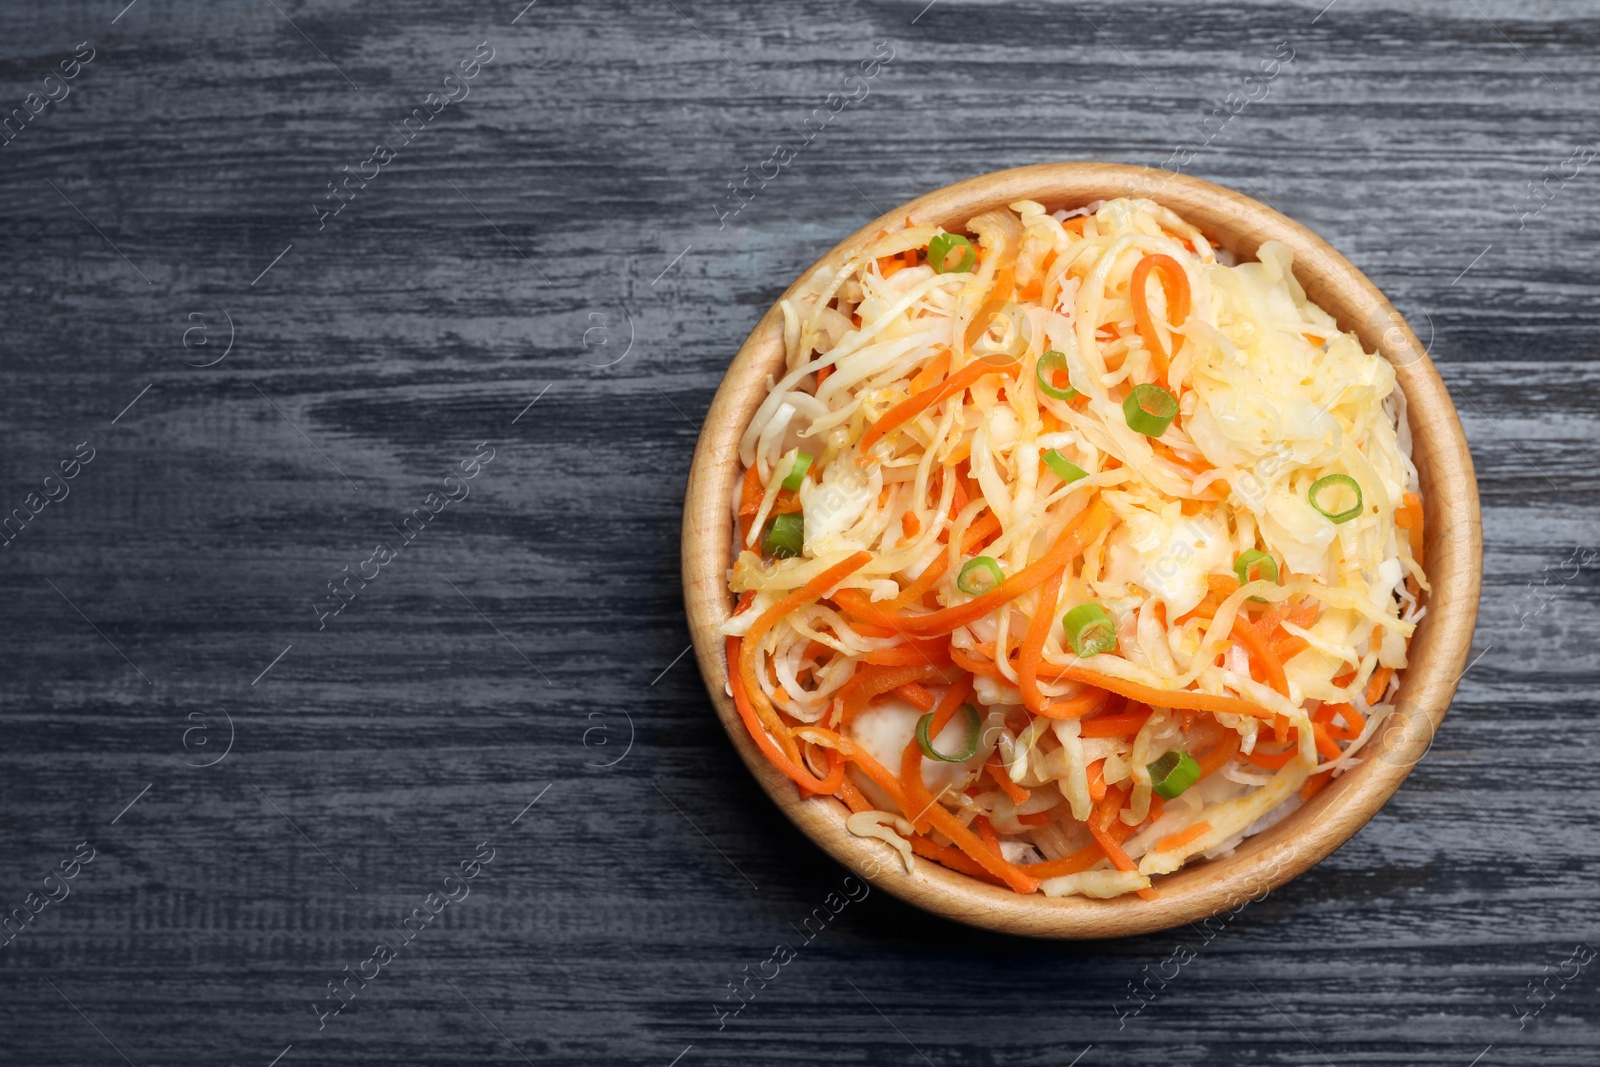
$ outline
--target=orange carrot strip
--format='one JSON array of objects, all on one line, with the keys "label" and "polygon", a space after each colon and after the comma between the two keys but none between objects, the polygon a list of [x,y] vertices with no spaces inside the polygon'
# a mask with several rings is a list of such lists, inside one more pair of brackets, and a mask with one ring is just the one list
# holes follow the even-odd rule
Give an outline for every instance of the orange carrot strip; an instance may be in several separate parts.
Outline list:
[{"label": "orange carrot strip", "polygon": [[1268,684],[1275,690],[1286,697],[1290,694],[1283,664],[1256,627],[1240,614],[1236,618],[1230,635],[1246,648],[1254,662],[1261,667]]},{"label": "orange carrot strip", "polygon": [[861,662],[869,664],[897,666],[916,665],[942,666],[949,662],[947,645],[909,640],[899,645],[871,651],[862,655]]},{"label": "orange carrot strip", "polygon": [[1010,777],[1009,773],[1003,766],[993,762],[987,762],[983,765],[995,783],[1011,800],[1015,804],[1019,805],[1026,802],[1031,796],[1030,791],[1014,782]]},{"label": "orange carrot strip", "polygon": [[912,682],[895,688],[895,693],[924,712],[932,711],[937,703],[937,698],[928,690],[918,683]]},{"label": "orange carrot strip", "polygon": [[1046,701],[1038,686],[1038,675],[1044,644],[1054,620],[1056,606],[1063,580],[1063,571],[1057,570],[1048,577],[1040,588],[1038,602],[1021,643],[1018,670],[1019,687],[1027,710],[1041,715]]},{"label": "orange carrot strip", "polygon": [[[969,351],[978,338],[989,329],[994,315],[1000,311],[1011,297],[1014,290],[1014,262],[1004,264],[997,269],[994,284],[988,297],[969,323],[963,337],[963,352]],[[1014,249],[1012,255],[1013,262],[1016,254]]]},{"label": "orange carrot strip", "polygon": [[[947,572],[949,563],[948,553],[941,553],[926,569],[895,598],[884,605],[891,611],[898,611],[907,605],[920,604],[923,594],[930,590]],[[999,519],[991,512],[986,512],[969,526],[963,539],[961,554],[966,555],[981,541],[999,530]]]},{"label": "orange carrot strip", "polygon": [[777,602],[754,621],[738,648],[737,670],[733,670],[735,660],[729,660],[730,674],[739,673],[746,688],[747,697],[758,717],[778,740],[791,763],[798,761],[798,751],[764,693],[756,683],[755,662],[762,639],[773,626],[792,611],[817,599],[871,560],[873,554],[863,551],[851,555]]},{"label": "orange carrot strip", "polygon": [[1138,702],[1166,708],[1246,715],[1270,720],[1274,713],[1244,698],[1182,690],[1164,690],[1109,675],[1080,666],[1074,665],[1060,669],[1060,677],[1096,686]]},{"label": "orange carrot strip", "polygon": [[1157,841],[1155,847],[1157,851],[1170,851],[1178,849],[1202,836],[1212,828],[1209,821],[1201,820],[1182,830],[1167,836]]},{"label": "orange carrot strip", "polygon": [[1104,798],[1107,787],[1103,774],[1104,762],[1103,758],[1094,761],[1087,766],[1086,773],[1088,791],[1091,801],[1098,802]]},{"label": "orange carrot strip", "polygon": [[1421,498],[1415,493],[1408,492],[1403,495],[1402,506],[1395,511],[1395,525],[1408,531],[1411,555],[1420,567],[1424,561],[1424,515]]},{"label": "orange carrot strip", "polygon": [[[922,778],[923,752],[914,736],[907,744],[902,753],[900,782],[908,800],[917,810],[907,809],[906,814],[920,833],[927,833],[929,825],[927,811],[936,805]],[[969,676],[952,685],[935,708],[931,709],[933,717],[929,725],[928,738],[935,739],[973,690]]]},{"label": "orange carrot strip", "polygon": [[[1365,718],[1350,704],[1324,704],[1314,717],[1314,721],[1319,721],[1330,725],[1330,734],[1341,740],[1354,740],[1365,729]],[[1341,718],[1345,724],[1337,735],[1332,733],[1331,722],[1335,716]]]},{"label": "orange carrot strip", "polygon": [[910,838],[911,845],[915,854],[934,861],[959,872],[995,885],[1005,885],[1003,881],[996,877],[957,849],[939,845],[919,835],[915,835]]},{"label": "orange carrot strip", "polygon": [[1313,772],[1302,787],[1300,791],[1300,796],[1303,802],[1308,801],[1319,793],[1333,779],[1330,771]]},{"label": "orange carrot strip", "polygon": [[839,788],[834,794],[848,806],[853,814],[873,810],[873,805],[864,797],[847,776],[842,778]]},{"label": "orange carrot strip", "polygon": [[1167,299],[1167,320],[1174,330],[1185,322],[1189,315],[1191,298],[1187,276],[1181,265],[1171,257],[1163,254],[1150,254],[1142,258],[1131,273],[1130,296],[1134,311],[1137,332],[1150,352],[1159,382],[1165,380],[1171,359],[1180,349],[1185,338],[1175,332],[1172,337],[1172,351],[1168,352],[1161,341],[1148,304],[1147,283],[1151,271],[1157,272]]},{"label": "orange carrot strip", "polygon": [[759,508],[763,491],[757,466],[753,465],[746,470],[742,480],[739,512],[740,534],[739,546],[744,546],[748,540],[751,525]]},{"label": "orange carrot strip", "polygon": [[1142,728],[1152,712],[1147,709],[1142,712],[1125,712],[1113,714],[1099,715],[1081,720],[1080,736],[1086,738],[1110,738],[1133,737]]},{"label": "orange carrot strip", "polygon": [[1331,738],[1323,725],[1314,723],[1312,728],[1315,746],[1324,759],[1330,762],[1339,758],[1343,754],[1336,742]]},{"label": "orange carrot strip", "polygon": [[[1099,807],[1088,822],[1090,832],[1115,868],[1122,871],[1137,871],[1137,865],[1122,849],[1119,841],[1108,832],[1110,821],[1122,822],[1114,818],[1121,805],[1121,796],[1114,791]],[[1145,900],[1155,899],[1157,895],[1153,889],[1142,889],[1137,892]],[[1103,819],[1101,813],[1110,804],[1110,817]]]},{"label": "orange carrot strip", "polygon": [[995,373],[1013,377],[1019,372],[1020,362],[1015,360],[1002,364],[980,359],[972,362],[946,379],[943,384],[914,395],[889,409],[866,432],[860,440],[860,452],[865,457],[877,442],[891,431],[925,411],[962,392],[987,374]]},{"label": "orange carrot strip", "polygon": [[1246,754],[1244,758],[1252,764],[1263,769],[1274,770],[1280,769],[1297,756],[1298,746],[1291,746],[1280,752],[1267,752],[1256,750]]},{"label": "orange carrot strip", "polygon": [[894,626],[908,633],[926,635],[942,634],[980,618],[1038,585],[1061,570],[1098,536],[1109,523],[1110,512],[1099,496],[1070,520],[1055,544],[1044,556],[1007,578],[996,588],[964,604],[917,616],[895,615],[884,612],[857,590],[841,590],[836,601],[853,612],[879,624]]},{"label": "orange carrot strip", "polygon": [[1039,715],[1046,718],[1066,720],[1079,718],[1089,714],[1101,706],[1111,696],[1106,690],[1091,686],[1085,686],[1079,693],[1069,698],[1049,702],[1040,708]]},{"label": "orange carrot strip", "polygon": [[1229,762],[1238,752],[1242,741],[1236,731],[1226,730],[1222,737],[1208,752],[1197,759],[1201,779],[1214,773]]},{"label": "orange carrot strip", "polygon": [[1374,672],[1370,679],[1364,695],[1369,706],[1378,702],[1382,697],[1394,672],[1390,667],[1379,667]]},{"label": "orange carrot strip", "polygon": [[951,645],[949,652],[952,663],[956,666],[970,673],[983,675],[997,678],[1002,677],[1002,673],[996,664],[991,660],[976,656]]},{"label": "orange carrot strip", "polygon": [[[812,793],[833,792],[823,789],[824,781],[815,777],[796,759],[792,759],[767,731],[751,704],[745,686],[745,678],[742,671],[731,671],[729,679],[737,711],[751,737],[765,756],[780,770],[796,782],[804,790]],[[739,638],[730,636],[727,640],[726,655],[730,664],[738,661],[741,651]],[[794,743],[785,731],[782,736]]]},{"label": "orange carrot strip", "polygon": [[875,697],[894,690],[907,683],[928,681],[947,682],[951,679],[937,667],[925,664],[901,666],[881,666],[868,664],[857,667],[855,674],[835,693],[835,699],[841,702],[840,726],[848,725]]},{"label": "orange carrot strip", "polygon": [[950,354],[948,350],[942,350],[927,366],[910,380],[910,395],[915,395],[924,391],[946,375],[950,361]]}]

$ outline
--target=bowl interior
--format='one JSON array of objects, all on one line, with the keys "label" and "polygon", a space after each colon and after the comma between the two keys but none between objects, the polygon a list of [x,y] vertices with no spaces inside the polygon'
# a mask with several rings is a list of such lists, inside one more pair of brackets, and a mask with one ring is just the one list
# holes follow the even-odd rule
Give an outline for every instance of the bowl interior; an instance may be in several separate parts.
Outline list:
[{"label": "bowl interior", "polygon": [[1341,845],[1383,805],[1429,746],[1465,666],[1477,609],[1481,564],[1481,521],[1470,455],[1449,395],[1417,337],[1372,283],[1314,233],[1250,198],[1200,180],[1159,170],[1110,164],[1043,164],[978,177],[931,193],[887,213],[833,248],[788,289],[789,296],[815,271],[834,271],[874,237],[911,221],[960,231],[971,216],[1027,198],[1054,210],[1121,196],[1149,198],[1171,209],[1242,259],[1250,259],[1265,240],[1280,240],[1294,251],[1295,275],[1311,299],[1393,364],[1404,393],[1424,502],[1429,608],[1414,637],[1393,717],[1369,746],[1370,756],[1276,826],[1245,840],[1230,857],[1195,862],[1156,881],[1158,900],[1024,897],[925,861],[908,875],[885,845],[851,836],[843,824],[848,809],[832,797],[801,800],[794,785],[757,751],[727,694],[727,669],[719,627],[733,609],[725,578],[731,562],[731,495],[738,475],[737,442],[783,362],[782,321],[776,301],[740,349],[710,407],[699,440],[687,490],[682,541],[684,594],[697,659],[719,717],[751,771],[793,822],[836,859],[911,904],[965,923],[1022,935],[1064,938],[1122,936],[1167,928],[1240,905],[1295,877]]}]

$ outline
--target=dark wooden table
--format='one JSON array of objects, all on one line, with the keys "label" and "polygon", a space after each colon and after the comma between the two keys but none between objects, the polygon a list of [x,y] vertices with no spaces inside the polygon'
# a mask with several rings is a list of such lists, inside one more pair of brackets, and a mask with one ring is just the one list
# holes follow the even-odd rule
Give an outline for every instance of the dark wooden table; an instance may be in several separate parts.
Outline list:
[{"label": "dark wooden table", "polygon": [[[1600,292],[1594,251],[1600,232],[1600,4],[988,3],[914,0],[728,5],[686,0],[423,3],[418,0],[95,0],[4,11],[0,422],[4,435],[0,738],[0,909],[21,909],[0,952],[0,1064],[998,1064],[1595,1064],[1600,1044],[1596,744]],[[1430,343],[1471,438],[1483,493],[1487,575],[1475,660],[1433,751],[1391,803],[1343,851],[1209,935],[1191,929],[1103,944],[1028,943],[952,926],[873,892],[808,940],[796,928],[845,877],[764,800],[715,723],[687,647],[676,569],[680,495],[702,412],[741,338],[797,270],[880,211],[954,179],[1033,161],[1098,158],[1158,165],[1186,149],[1187,171],[1267,200],[1330,239],[1387,291]],[[836,91],[856,97],[735,215],[731,190]],[[736,1017],[730,990],[783,943],[797,955]],[[894,56],[870,81],[845,82],[877,48]]]}]

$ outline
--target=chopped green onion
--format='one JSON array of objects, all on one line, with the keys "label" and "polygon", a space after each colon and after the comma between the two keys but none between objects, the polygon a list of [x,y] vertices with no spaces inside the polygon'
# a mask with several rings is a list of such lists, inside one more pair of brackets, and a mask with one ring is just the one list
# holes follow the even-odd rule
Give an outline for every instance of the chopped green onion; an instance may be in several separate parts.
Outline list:
[{"label": "chopped green onion", "polygon": [[934,713],[930,712],[921,716],[916,724],[915,739],[925,757],[942,762],[960,763],[971,759],[977,752],[981,734],[981,719],[976,708],[970,704],[962,704],[957,713],[966,719],[966,740],[960,751],[944,755],[935,749],[928,735]]},{"label": "chopped green onion", "polygon": [[803,535],[804,525],[802,515],[798,513],[790,513],[774,516],[769,526],[763,542],[763,550],[767,556],[778,559],[799,556],[803,548]]},{"label": "chopped green onion", "polygon": [[1165,800],[1175,799],[1196,783],[1200,777],[1199,763],[1186,751],[1168,751],[1154,763],[1148,765],[1153,791]]},{"label": "chopped green onion", "polygon": [[792,491],[798,491],[813,461],[813,457],[809,454],[802,451],[797,452],[790,471],[782,483],[782,489]]},{"label": "chopped green onion", "polygon": [[1066,459],[1056,449],[1050,449],[1043,454],[1042,459],[1052,471],[1066,483],[1070,483],[1087,476],[1087,472]]},{"label": "chopped green onion", "polygon": [[[1238,555],[1234,565],[1234,571],[1241,585],[1246,584],[1252,580],[1249,575],[1252,568],[1257,569],[1259,577],[1255,580],[1261,580],[1275,583],[1279,581],[1279,570],[1276,560],[1264,551],[1252,549]],[[1252,602],[1265,603],[1265,597],[1253,596],[1249,598]]]},{"label": "chopped green onion", "polygon": [[1003,582],[1004,576],[999,564],[994,558],[987,556],[978,556],[967,562],[958,574],[956,583],[959,590],[964,593],[978,595],[989,592]]},{"label": "chopped green onion", "polygon": [[1078,395],[1078,391],[1070,386],[1063,389],[1055,385],[1055,374],[1067,372],[1065,353],[1055,350],[1050,350],[1041,355],[1036,364],[1036,379],[1039,390],[1046,396],[1063,401],[1070,400]]},{"label": "chopped green onion", "polygon": [[[937,273],[959,273],[971,271],[976,261],[976,251],[969,239],[961,235],[942,233],[933,238],[928,245],[928,260]],[[962,249],[962,257],[953,267],[948,262],[951,253]]]},{"label": "chopped green onion", "polygon": [[[1341,524],[1360,515],[1363,507],[1363,500],[1360,486],[1353,477],[1343,474],[1332,474],[1313,482],[1308,495],[1311,506],[1335,524]],[[1336,512],[1328,510],[1319,501],[1325,490],[1339,487],[1346,488],[1354,494],[1354,504],[1347,509]]]},{"label": "chopped green onion", "polygon": [[1160,386],[1147,383],[1136,384],[1122,405],[1127,424],[1132,430],[1151,437],[1161,437],[1178,413],[1178,403],[1172,393]]},{"label": "chopped green onion", "polygon": [[1104,608],[1094,603],[1085,603],[1070,610],[1063,618],[1068,642],[1076,655],[1084,658],[1115,650],[1117,646],[1117,630],[1114,622]]}]

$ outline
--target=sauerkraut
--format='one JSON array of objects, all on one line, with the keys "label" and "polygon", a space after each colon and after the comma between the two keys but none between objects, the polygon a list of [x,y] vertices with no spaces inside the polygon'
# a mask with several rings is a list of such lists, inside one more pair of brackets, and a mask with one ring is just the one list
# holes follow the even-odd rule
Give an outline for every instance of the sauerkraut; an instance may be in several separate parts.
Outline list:
[{"label": "sauerkraut", "polygon": [[884,234],[842,268],[812,277],[783,307],[786,363],[739,443],[744,474],[734,495],[736,612],[726,624],[731,693],[755,741],[809,795],[836,796],[853,811],[849,828],[898,849],[1023,893],[1154,896],[1160,877],[1195,857],[1224,855],[1353,766],[1388,714],[1428,586],[1422,559],[1422,508],[1395,371],[1305,296],[1285,246],[1270,241],[1241,263],[1174,212],[1146,200],[1118,199],[1053,213],[1028,200],[971,219],[961,234],[916,225]]}]

